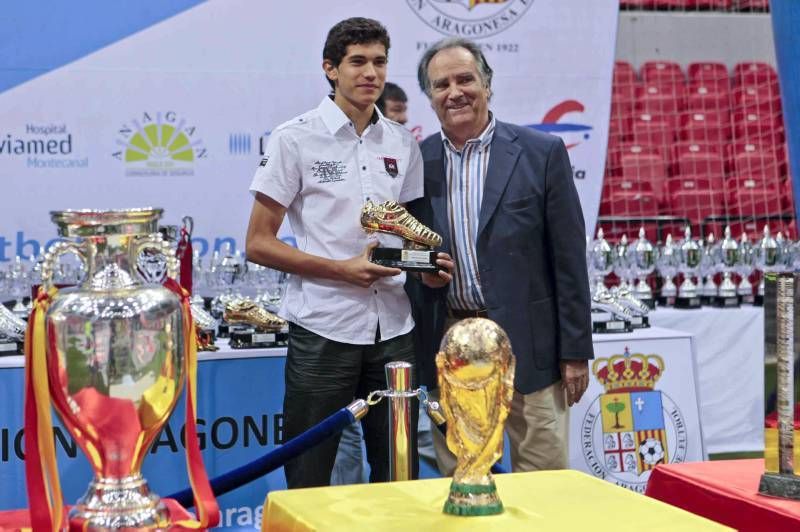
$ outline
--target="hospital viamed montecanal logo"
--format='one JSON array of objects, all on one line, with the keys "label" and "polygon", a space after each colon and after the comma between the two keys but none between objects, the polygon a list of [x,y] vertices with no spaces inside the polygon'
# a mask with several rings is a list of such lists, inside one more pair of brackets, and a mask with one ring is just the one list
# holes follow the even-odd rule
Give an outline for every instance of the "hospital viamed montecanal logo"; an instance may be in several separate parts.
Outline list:
[{"label": "hospital viamed montecanal logo", "polygon": [[116,143],[118,148],[111,155],[124,163],[126,176],[192,176],[197,162],[207,157],[207,150],[198,134],[196,125],[172,110],[166,111],[146,111],[125,123],[118,129]]},{"label": "hospital viamed montecanal logo", "polygon": [[441,33],[446,35],[479,39],[500,33],[517,22],[533,4],[535,0],[407,0],[408,4],[419,18],[429,26]]},{"label": "hospital viamed montecanal logo", "polygon": [[650,474],[655,465],[685,461],[688,442],[686,425],[678,406],[662,391],[655,389],[655,385],[666,369],[662,358],[655,354],[630,353],[627,347],[624,353],[596,359],[592,367],[592,372],[605,389],[590,405],[581,424],[581,440],[584,458],[593,474],[627,488],[643,493]]}]

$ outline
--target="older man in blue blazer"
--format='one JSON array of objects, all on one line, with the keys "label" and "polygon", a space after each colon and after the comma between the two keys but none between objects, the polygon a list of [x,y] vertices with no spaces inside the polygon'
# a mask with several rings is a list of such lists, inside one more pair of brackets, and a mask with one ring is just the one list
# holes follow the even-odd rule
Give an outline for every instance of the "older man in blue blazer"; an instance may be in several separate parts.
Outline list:
[{"label": "older man in blue blazer", "polygon": [[[478,46],[466,39],[443,39],[427,50],[420,61],[418,75],[421,88],[428,95],[443,129],[422,142],[425,196],[409,204],[409,211],[443,237],[443,250],[455,260],[452,283],[437,290],[409,280],[408,289],[413,301],[419,346],[418,360],[422,382],[434,389],[437,383],[433,358],[446,328],[457,320],[472,317],[489,317],[508,333],[516,360],[515,393],[506,427],[511,445],[511,459],[514,472],[568,467],[568,407],[579,400],[588,385],[588,360],[593,358],[588,278],[586,270],[584,221],[566,149],[560,138],[496,120],[489,109],[492,72]],[[438,464],[444,474],[451,474],[454,464],[441,435],[433,431]]]}]

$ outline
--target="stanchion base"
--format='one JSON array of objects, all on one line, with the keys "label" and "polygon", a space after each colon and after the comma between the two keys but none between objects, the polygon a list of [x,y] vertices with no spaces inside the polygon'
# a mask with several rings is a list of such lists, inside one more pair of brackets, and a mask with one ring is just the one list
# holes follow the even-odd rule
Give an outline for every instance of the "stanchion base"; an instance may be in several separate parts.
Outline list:
[{"label": "stanchion base", "polygon": [[788,499],[800,500],[800,477],[793,475],[784,475],[773,473],[766,473],[762,475],[759,486],[759,494]]}]

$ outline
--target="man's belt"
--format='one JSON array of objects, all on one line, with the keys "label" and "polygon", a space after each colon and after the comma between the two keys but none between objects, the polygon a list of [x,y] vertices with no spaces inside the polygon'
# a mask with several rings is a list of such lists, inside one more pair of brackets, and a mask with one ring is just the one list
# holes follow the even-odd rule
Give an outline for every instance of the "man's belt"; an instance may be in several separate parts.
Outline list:
[{"label": "man's belt", "polygon": [[448,307],[448,315],[449,317],[461,320],[461,319],[474,318],[488,318],[488,311],[485,309],[476,310],[470,309],[454,309]]}]

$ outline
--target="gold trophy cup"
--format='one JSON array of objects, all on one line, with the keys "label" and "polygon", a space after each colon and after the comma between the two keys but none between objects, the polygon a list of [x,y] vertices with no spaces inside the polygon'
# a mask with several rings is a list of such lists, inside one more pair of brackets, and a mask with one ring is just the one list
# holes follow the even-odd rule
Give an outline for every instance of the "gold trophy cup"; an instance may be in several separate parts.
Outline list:
[{"label": "gold trophy cup", "polygon": [[403,249],[397,248],[380,247],[373,249],[370,259],[373,263],[389,267],[397,268],[407,271],[434,272],[439,269],[436,263],[437,252],[432,249],[442,244],[442,237],[431,230],[416,219],[401,205],[394,201],[388,201],[378,204],[368,200],[361,211],[361,225],[368,232],[376,231],[400,236],[403,240]]},{"label": "gold trophy cup", "polygon": [[515,363],[509,339],[501,327],[491,320],[480,318],[471,318],[459,322],[450,328],[443,339],[436,361],[441,404],[447,423],[447,446],[458,458],[449,496],[444,507],[444,513],[466,516],[492,515],[502,513],[503,507],[489,468],[502,456],[504,424],[509,412],[514,390],[513,386]]}]

